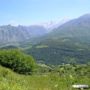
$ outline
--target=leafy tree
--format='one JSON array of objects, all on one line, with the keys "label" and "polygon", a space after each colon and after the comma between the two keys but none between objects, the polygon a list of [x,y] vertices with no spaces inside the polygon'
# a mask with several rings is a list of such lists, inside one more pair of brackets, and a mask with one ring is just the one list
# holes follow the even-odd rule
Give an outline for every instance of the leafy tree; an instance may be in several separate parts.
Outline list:
[{"label": "leafy tree", "polygon": [[0,63],[1,65],[12,69],[12,70],[22,74],[31,74],[33,71],[35,67],[35,63],[33,57],[29,55],[26,55],[19,50],[15,49],[17,50],[13,49],[10,49],[12,50],[1,50],[0,53]]}]

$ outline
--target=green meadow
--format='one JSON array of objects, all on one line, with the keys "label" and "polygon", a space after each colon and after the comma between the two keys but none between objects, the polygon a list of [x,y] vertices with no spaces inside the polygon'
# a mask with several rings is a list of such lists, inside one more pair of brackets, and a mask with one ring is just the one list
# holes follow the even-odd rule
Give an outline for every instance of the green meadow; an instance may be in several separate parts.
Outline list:
[{"label": "green meadow", "polygon": [[40,63],[36,63],[33,57],[27,55],[18,50],[4,50],[0,51],[0,90],[75,90],[72,87],[73,84],[85,84],[90,85],[90,63],[86,64],[77,65],[73,64],[68,64],[56,65],[48,65]]},{"label": "green meadow", "polygon": [[[0,67],[0,90],[75,90],[72,87],[73,84],[86,84],[90,85],[90,72],[83,71],[85,72],[81,73],[83,72],[81,70],[80,73],[77,73],[77,76],[75,72],[71,73],[68,72],[68,75],[66,72],[62,73],[62,69],[61,68],[61,73],[58,71],[57,70],[55,71],[45,73],[35,74],[35,73],[32,75],[24,75],[18,74],[9,69],[5,68],[1,66]],[[87,74],[85,75],[84,75],[85,73]],[[83,75],[80,75],[81,74]]]}]

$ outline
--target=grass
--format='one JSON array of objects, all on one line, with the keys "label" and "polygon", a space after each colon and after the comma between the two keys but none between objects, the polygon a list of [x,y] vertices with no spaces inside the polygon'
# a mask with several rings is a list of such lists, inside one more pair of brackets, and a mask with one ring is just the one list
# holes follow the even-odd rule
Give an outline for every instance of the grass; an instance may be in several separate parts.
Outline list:
[{"label": "grass", "polygon": [[39,45],[37,46],[35,47],[37,48],[48,48],[48,45]]},{"label": "grass", "polygon": [[52,72],[47,73],[40,75],[34,75],[36,74],[32,75],[21,75],[14,72],[9,69],[5,68],[1,66],[0,67],[0,90],[73,90],[71,86],[72,86],[72,84],[76,83],[76,84],[80,83],[78,84],[89,84],[90,86],[90,77],[84,76],[77,76],[73,74],[74,75],[69,74],[71,75],[65,75],[61,76],[60,73],[56,72],[58,73]]}]

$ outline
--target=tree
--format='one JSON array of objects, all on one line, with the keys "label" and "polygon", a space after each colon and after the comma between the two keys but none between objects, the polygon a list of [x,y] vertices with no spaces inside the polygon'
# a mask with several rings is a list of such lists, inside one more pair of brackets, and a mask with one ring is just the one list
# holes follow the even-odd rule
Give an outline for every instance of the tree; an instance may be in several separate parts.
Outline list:
[{"label": "tree", "polygon": [[16,72],[23,74],[31,74],[33,71],[35,67],[35,65],[36,65],[34,60],[32,56],[28,55],[25,54],[20,51],[21,50],[16,49],[13,49],[9,50],[1,50],[0,53],[0,63],[1,65],[9,68]]}]

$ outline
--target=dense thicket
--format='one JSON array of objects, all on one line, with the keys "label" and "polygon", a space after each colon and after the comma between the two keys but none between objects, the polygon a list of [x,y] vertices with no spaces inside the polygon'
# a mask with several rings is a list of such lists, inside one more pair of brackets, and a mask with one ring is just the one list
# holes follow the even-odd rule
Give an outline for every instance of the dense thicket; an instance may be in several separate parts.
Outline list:
[{"label": "dense thicket", "polygon": [[1,50],[0,53],[0,64],[3,66],[10,68],[15,71],[19,73],[26,74],[31,74],[35,66],[35,64],[34,60],[32,56],[25,55],[24,53],[20,52],[20,50],[14,50],[16,49],[12,50]]}]

